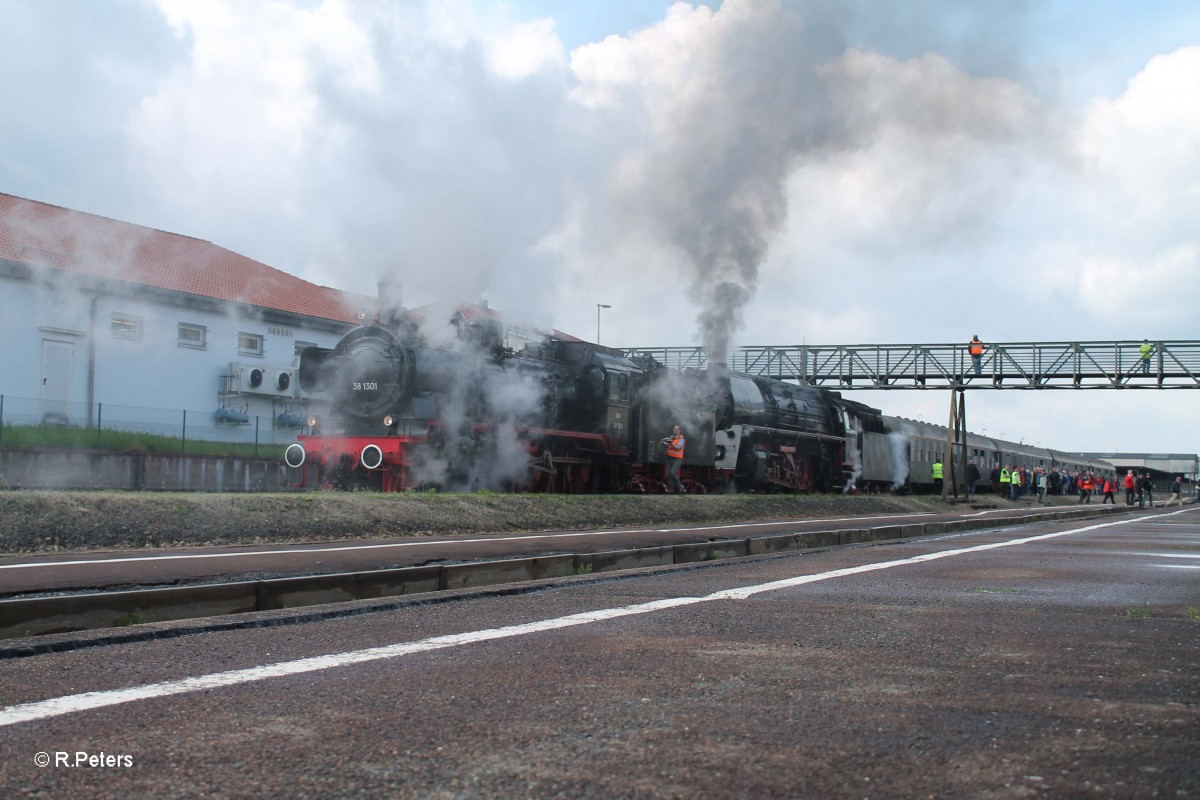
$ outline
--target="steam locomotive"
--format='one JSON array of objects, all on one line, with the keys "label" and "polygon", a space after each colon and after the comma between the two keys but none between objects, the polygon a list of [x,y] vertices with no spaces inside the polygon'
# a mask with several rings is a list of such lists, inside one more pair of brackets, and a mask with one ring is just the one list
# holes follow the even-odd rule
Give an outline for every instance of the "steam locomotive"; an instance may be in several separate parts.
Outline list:
[{"label": "steam locomotive", "polygon": [[[557,492],[666,492],[664,439],[677,423],[688,438],[680,477],[686,492],[800,492],[914,490],[933,487],[928,464],[945,454],[945,434],[843,398],[837,392],[713,368],[703,370],[670,371],[650,358],[628,358],[620,351],[581,341],[547,338],[514,351],[504,345],[504,326],[493,318],[456,315],[447,341],[431,342],[409,314],[403,312],[349,331],[333,349],[307,347],[300,356],[299,387],[328,410],[307,420],[307,431],[285,452],[286,465],[300,471],[298,485],[383,491],[431,489]],[[1010,443],[989,442],[977,448],[981,469],[1013,452]]]}]

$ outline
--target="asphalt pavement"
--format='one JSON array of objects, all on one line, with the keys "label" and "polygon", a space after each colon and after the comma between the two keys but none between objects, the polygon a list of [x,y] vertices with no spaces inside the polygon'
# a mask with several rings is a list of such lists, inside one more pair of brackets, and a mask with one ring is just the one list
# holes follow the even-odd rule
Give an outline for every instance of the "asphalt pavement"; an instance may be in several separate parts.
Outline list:
[{"label": "asphalt pavement", "polygon": [[358,615],[97,646],[0,660],[0,789],[6,797],[583,797],[979,797],[1196,797],[1200,788],[1200,508],[1159,511],[682,565],[460,592],[383,607],[364,602]]}]

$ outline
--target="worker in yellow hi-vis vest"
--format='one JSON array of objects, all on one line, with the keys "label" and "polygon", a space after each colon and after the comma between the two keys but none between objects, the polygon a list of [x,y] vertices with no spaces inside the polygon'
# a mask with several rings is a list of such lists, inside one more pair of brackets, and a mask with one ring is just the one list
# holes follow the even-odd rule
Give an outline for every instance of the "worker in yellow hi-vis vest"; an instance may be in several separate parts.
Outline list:
[{"label": "worker in yellow hi-vis vest", "polygon": [[998,496],[1007,497],[1010,495],[1011,487],[1011,473],[1009,467],[1005,466],[1000,470],[999,485],[996,489]]},{"label": "worker in yellow hi-vis vest", "polygon": [[933,481],[936,493],[941,493],[943,489],[943,464],[939,458],[936,457],[931,467]]}]

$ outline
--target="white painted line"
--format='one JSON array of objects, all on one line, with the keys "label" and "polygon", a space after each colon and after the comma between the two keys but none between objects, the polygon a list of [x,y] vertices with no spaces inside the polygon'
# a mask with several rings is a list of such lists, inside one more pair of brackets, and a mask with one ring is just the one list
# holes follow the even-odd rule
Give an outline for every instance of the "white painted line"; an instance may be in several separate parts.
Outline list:
[{"label": "white painted line", "polygon": [[1129,556],[1135,556],[1151,558],[1167,558],[1190,559],[1200,559],[1200,554],[1183,554],[1155,552],[1144,552],[1127,551],[1123,552],[1118,552],[1108,553],[1108,555]]},{"label": "white painted line", "polygon": [[301,545],[285,549],[261,550],[248,550],[224,553],[199,553],[155,556],[127,557],[6,564],[0,565],[0,570],[74,567],[124,563],[207,559],[361,551],[434,545],[461,545],[491,542],[523,541],[545,539],[590,537],[603,535],[652,532],[663,533],[710,531],[748,527],[767,527],[792,526],[802,522],[817,522],[868,521],[930,516],[932,511],[897,515],[736,523],[722,525],[660,529],[641,528],[637,529],[603,530],[563,533],[534,534],[502,537],[484,537],[472,539],[426,539],[384,544],[339,546],[311,548]]},{"label": "white painted line", "polygon": [[117,690],[90,692],[12,706],[0,710],[0,727],[141,700],[208,690],[271,678],[312,672],[480,642],[521,636],[706,602],[745,599],[757,594],[843,577],[1046,540],[1140,521],[1128,518],[1066,531],[1061,531],[836,570],[713,593],[699,597],[680,597],[587,612],[542,621],[450,635],[337,654],[333,654]]},{"label": "white painted line", "polygon": [[1200,565],[1191,565],[1169,564],[1158,564],[1154,565],[1150,565],[1158,568],[1171,569],[1200,570]]}]

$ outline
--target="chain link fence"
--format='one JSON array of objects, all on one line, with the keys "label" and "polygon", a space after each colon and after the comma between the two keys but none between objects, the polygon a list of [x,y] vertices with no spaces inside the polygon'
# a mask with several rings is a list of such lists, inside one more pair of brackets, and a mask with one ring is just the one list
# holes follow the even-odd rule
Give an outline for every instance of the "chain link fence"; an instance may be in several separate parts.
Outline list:
[{"label": "chain link fence", "polygon": [[201,444],[236,445],[240,449],[249,448],[252,456],[267,455],[265,449],[292,443],[303,429],[303,417],[290,411],[282,412],[275,416],[253,415],[239,409],[222,408],[218,410],[173,409],[100,403],[90,404],[0,395],[0,446],[8,447],[24,445],[65,446],[103,448],[122,438],[134,442],[139,434],[177,441],[178,449],[170,442],[170,452],[185,453]]}]

